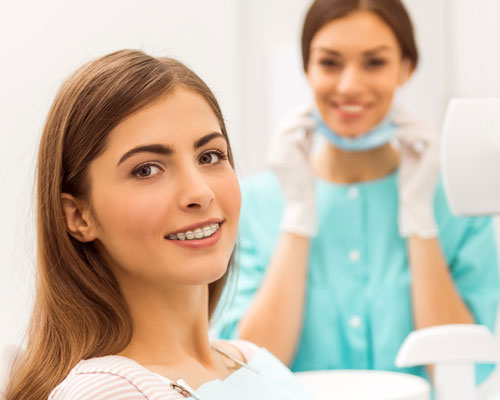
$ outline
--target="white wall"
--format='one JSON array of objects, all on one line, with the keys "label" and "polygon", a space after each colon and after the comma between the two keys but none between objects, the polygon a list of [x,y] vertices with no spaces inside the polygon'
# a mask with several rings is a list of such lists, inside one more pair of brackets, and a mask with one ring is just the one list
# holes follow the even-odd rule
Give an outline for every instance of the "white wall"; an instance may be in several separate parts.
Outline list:
[{"label": "white wall", "polygon": [[463,97],[486,96],[500,96],[500,2],[496,0],[482,0],[478,1],[468,0],[448,0],[450,13],[449,36],[453,39],[449,41],[450,46],[450,78],[451,82],[450,89],[450,95]]},{"label": "white wall", "polygon": [[191,67],[212,87],[220,101],[231,130],[240,118],[240,68],[238,27],[239,3],[233,0],[190,1],[180,0],[149,0],[145,2],[130,0],[89,0],[78,2],[59,0],[21,0],[0,2],[0,48],[2,53],[0,67],[0,124],[2,128],[0,151],[0,191],[0,343],[16,342],[23,330],[30,311],[32,288],[32,274],[34,262],[34,246],[32,194],[35,153],[45,116],[57,89],[65,76],[85,61],[108,52],[122,48],[140,48],[156,54],[176,57]]},{"label": "white wall", "polygon": [[[242,145],[246,152],[239,154],[237,162],[242,176],[250,174],[263,168],[265,150],[275,122],[273,111],[269,107],[272,95],[276,87],[271,80],[272,74],[272,60],[276,53],[285,50],[299,51],[301,23],[310,0],[241,0],[240,16],[241,20],[241,54],[243,83],[242,88],[243,104],[241,125],[239,129]],[[299,60],[295,59],[281,70],[282,75],[280,97],[282,104],[293,104],[302,102],[302,90],[295,88],[297,80],[303,79]]]},{"label": "white wall", "polygon": [[450,18],[448,0],[435,0],[431,1],[413,0],[403,0],[407,7],[413,21],[419,53],[419,64],[412,78],[402,90],[401,96],[401,103],[413,112],[431,120],[440,127],[448,99],[449,84],[449,72],[452,67],[449,61],[450,50],[449,45],[448,29]]}]

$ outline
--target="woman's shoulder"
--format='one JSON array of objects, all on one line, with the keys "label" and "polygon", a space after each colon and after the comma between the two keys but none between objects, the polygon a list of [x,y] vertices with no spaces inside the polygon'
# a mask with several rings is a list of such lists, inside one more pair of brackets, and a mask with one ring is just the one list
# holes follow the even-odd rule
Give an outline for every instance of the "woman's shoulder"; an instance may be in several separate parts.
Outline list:
[{"label": "woman's shoulder", "polygon": [[125,357],[117,356],[104,356],[80,361],[67,376],[51,393],[48,400],[154,400],[158,399],[171,400],[183,399],[181,395],[170,387],[166,382],[134,361]]}]

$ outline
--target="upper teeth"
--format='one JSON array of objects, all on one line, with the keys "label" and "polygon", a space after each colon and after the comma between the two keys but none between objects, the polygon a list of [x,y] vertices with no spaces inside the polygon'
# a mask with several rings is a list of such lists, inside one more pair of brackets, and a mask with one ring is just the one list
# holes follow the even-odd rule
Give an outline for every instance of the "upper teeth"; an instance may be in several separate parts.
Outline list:
[{"label": "upper teeth", "polygon": [[213,224],[207,225],[200,228],[197,228],[191,231],[191,230],[185,232],[181,232],[176,234],[172,234],[168,235],[168,239],[173,240],[189,240],[206,238],[212,236],[216,232],[217,232],[220,226],[218,222]]},{"label": "upper teeth", "polygon": [[341,105],[343,106],[339,106],[339,107],[341,110],[349,112],[354,113],[362,111],[363,107],[364,106],[358,105]]}]

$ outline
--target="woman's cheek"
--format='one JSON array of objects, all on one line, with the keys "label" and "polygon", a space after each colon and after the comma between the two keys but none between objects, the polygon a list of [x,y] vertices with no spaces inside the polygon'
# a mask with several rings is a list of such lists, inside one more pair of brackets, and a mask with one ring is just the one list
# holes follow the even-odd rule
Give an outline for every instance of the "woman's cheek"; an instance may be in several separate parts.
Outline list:
[{"label": "woman's cheek", "polygon": [[241,205],[241,192],[238,179],[234,175],[232,183],[233,202],[237,218],[239,218],[239,216]]},{"label": "woman's cheek", "polygon": [[167,196],[160,193],[155,193],[150,191],[146,191],[142,193],[138,190],[132,190],[128,193],[121,193],[116,201],[108,204],[106,214],[112,218],[108,222],[114,225],[117,230],[121,226],[124,231],[134,234],[143,231],[149,232],[156,231],[156,227],[162,219],[168,205]]},{"label": "woman's cheek", "polygon": [[226,218],[230,218],[236,232],[237,230],[240,211],[241,205],[241,193],[239,183],[234,172],[231,171],[230,175],[225,178],[221,181],[217,190],[218,191],[219,201],[224,213],[226,214]]}]

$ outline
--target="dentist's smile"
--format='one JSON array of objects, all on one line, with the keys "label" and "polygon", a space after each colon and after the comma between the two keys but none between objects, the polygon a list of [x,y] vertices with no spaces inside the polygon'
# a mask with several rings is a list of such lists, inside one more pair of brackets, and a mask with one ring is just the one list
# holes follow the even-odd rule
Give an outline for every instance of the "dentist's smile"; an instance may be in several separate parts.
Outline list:
[{"label": "dentist's smile", "polygon": [[332,101],[330,104],[334,111],[343,119],[352,119],[359,118],[365,115],[366,111],[370,108],[370,103],[356,103],[342,102]]}]

